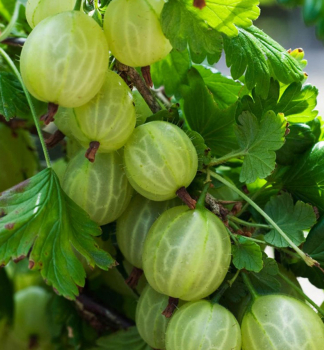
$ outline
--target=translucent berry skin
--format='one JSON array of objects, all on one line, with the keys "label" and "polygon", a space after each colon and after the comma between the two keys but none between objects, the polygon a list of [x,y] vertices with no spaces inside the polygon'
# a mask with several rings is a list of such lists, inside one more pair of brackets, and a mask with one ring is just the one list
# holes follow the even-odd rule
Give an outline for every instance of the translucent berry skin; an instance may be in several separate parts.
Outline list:
[{"label": "translucent berry skin", "polygon": [[136,325],[139,333],[145,342],[149,344],[152,348],[161,350],[165,349],[165,335],[168,323],[169,323],[170,319],[166,318],[162,313],[168,305],[168,296],[161,294],[157,292],[151,287],[148,284],[143,291],[137,305],[136,312]]},{"label": "translucent berry skin", "polygon": [[62,186],[67,195],[89,214],[92,220],[102,225],[115,221],[121,215],[128,205],[133,191],[122,169],[122,157],[116,152],[106,154],[102,153],[98,154],[94,163],[89,162],[84,155],[85,151],[81,150],[70,162],[65,173]]},{"label": "translucent berry skin", "polygon": [[184,305],[178,310],[172,318],[167,328],[166,337],[166,350],[241,350],[241,333],[239,325],[234,316],[225,308],[218,304],[213,304],[205,300],[195,302],[191,302]]},{"label": "translucent berry skin", "polygon": [[98,93],[104,82],[109,56],[107,43],[102,30],[95,20],[80,11],[68,11],[46,18],[34,29],[27,39],[21,54],[20,67],[23,80],[30,93],[36,98],[42,101],[54,103],[64,107],[72,108],[81,106],[89,101]]},{"label": "translucent berry skin", "polygon": [[134,67],[141,67],[148,66],[163,59],[171,51],[172,47],[170,43],[164,36],[160,23],[160,17],[164,4],[164,0],[113,0],[109,5],[105,14],[104,27],[105,34],[112,54],[122,63]]},{"label": "translucent berry skin", "polygon": [[35,175],[38,169],[38,162],[37,158],[36,147],[31,138],[29,133],[23,130],[19,129],[14,132],[4,124],[0,123],[0,151],[1,149],[0,158],[0,192],[6,190]]},{"label": "translucent berry skin", "polygon": [[14,294],[15,309],[14,318],[13,333],[17,339],[26,343],[27,345],[31,335],[36,335],[40,343],[50,343],[51,335],[47,317],[47,310],[46,308],[51,296],[49,293],[42,288],[34,286],[31,286]]},{"label": "translucent berry skin", "polygon": [[26,6],[26,17],[27,21],[31,28],[33,28],[39,23],[46,18],[57,14],[66,11],[73,11],[75,4],[75,0],[28,0]]},{"label": "translucent berry skin", "polygon": [[187,301],[198,300],[207,296],[216,290],[223,281],[228,270],[231,258],[231,243],[225,226],[217,217],[206,209],[199,209],[191,210],[184,206],[180,206],[167,210],[157,219],[151,228],[144,244],[143,259],[143,267],[146,278],[151,286],[160,293]]},{"label": "translucent berry skin", "polygon": [[269,295],[259,297],[255,300],[250,308],[246,313],[243,319],[242,326],[242,334],[243,350],[265,350],[269,349],[280,350],[319,350],[323,349],[324,339],[324,326],[320,318],[311,308],[304,303],[291,297],[283,295]]},{"label": "translucent berry skin", "polygon": [[137,195],[133,197],[127,209],[120,217],[117,221],[117,229],[116,234],[118,246],[126,259],[133,265],[138,268],[142,269],[142,257],[144,242],[149,230],[157,218],[166,210],[180,204],[180,200],[176,199],[159,202],[151,201],[137,194]]},{"label": "translucent berry skin", "polygon": [[107,71],[105,81],[103,86],[97,95],[90,101],[81,107],[75,108],[71,114],[66,114],[69,118],[69,127],[73,132],[73,136],[84,148],[88,148],[91,141],[98,141],[100,145],[98,152],[108,153],[120,149],[127,141],[135,129],[136,121],[136,114],[132,94],[129,88],[120,76],[116,73],[112,71]]},{"label": "translucent berry skin", "polygon": [[186,187],[191,183],[195,176],[198,168],[198,159],[196,150],[188,136],[178,127],[170,123],[162,121],[153,121],[136,128],[134,132],[126,144],[124,150],[124,160],[127,176],[134,189],[146,198],[156,201],[162,201],[175,198],[177,190],[182,187]]}]

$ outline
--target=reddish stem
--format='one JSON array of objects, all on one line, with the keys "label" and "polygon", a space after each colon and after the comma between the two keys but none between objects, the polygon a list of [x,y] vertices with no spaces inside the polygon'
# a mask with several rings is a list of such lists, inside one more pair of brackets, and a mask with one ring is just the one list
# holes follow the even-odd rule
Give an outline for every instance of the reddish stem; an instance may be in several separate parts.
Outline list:
[{"label": "reddish stem", "polygon": [[55,133],[45,140],[46,147],[50,149],[53,148],[64,139],[65,135],[59,130],[58,129]]},{"label": "reddish stem", "polygon": [[143,270],[142,270],[138,268],[134,267],[131,273],[126,281],[126,283],[129,287],[134,289],[135,288],[137,287],[139,280],[143,274]]},{"label": "reddish stem", "polygon": [[146,67],[142,67],[141,70],[143,77],[147,85],[147,86],[152,88],[153,87],[153,83],[150,70],[150,66],[144,66]]},{"label": "reddish stem", "polygon": [[162,313],[166,318],[171,318],[178,305],[179,301],[179,299],[177,298],[169,297],[169,299],[168,304],[166,308]]},{"label": "reddish stem", "polygon": [[196,205],[196,202],[190,195],[187,191],[185,187],[181,187],[176,193],[179,198],[191,209],[195,209]]},{"label": "reddish stem", "polygon": [[86,152],[85,156],[89,161],[93,163],[95,160],[96,154],[100,146],[100,143],[96,141],[91,141],[88,150]]},{"label": "reddish stem", "polygon": [[48,110],[47,114],[43,115],[40,119],[42,121],[44,121],[45,125],[47,125],[54,121],[54,117],[56,114],[58,110],[59,106],[53,103],[49,103],[48,106]]}]

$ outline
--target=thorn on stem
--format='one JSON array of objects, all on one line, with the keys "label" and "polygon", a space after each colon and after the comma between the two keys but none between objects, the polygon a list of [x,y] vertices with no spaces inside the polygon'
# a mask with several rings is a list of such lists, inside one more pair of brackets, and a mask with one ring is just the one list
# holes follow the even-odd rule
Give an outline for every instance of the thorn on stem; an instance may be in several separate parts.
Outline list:
[{"label": "thorn on stem", "polygon": [[88,150],[86,152],[85,156],[89,161],[93,163],[95,160],[96,154],[100,146],[100,143],[96,141],[91,141]]},{"label": "thorn on stem", "polygon": [[128,286],[133,289],[137,287],[139,280],[143,274],[143,270],[142,270],[138,268],[134,267],[131,273],[126,281],[125,281]]},{"label": "thorn on stem", "polygon": [[47,139],[45,141],[47,148],[51,149],[52,148],[53,148],[64,139],[65,135],[59,130],[56,131],[56,132]]},{"label": "thorn on stem", "polygon": [[58,110],[59,106],[53,103],[49,103],[48,106],[48,110],[47,114],[43,115],[40,119],[42,121],[44,121],[45,125],[49,125],[50,123],[54,121],[54,117],[56,114]]},{"label": "thorn on stem", "polygon": [[168,304],[166,308],[162,313],[166,318],[171,318],[178,305],[179,301],[179,299],[177,298],[169,297],[169,299]]},{"label": "thorn on stem", "polygon": [[187,191],[185,187],[181,187],[176,193],[179,198],[192,210],[195,209],[196,205],[196,202],[190,195]]}]

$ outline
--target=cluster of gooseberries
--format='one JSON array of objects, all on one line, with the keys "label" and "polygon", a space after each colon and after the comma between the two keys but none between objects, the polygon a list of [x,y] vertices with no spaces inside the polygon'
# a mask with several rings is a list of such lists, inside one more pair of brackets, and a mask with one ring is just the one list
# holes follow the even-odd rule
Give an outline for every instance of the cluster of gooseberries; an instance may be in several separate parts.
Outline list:
[{"label": "cluster of gooseberries", "polygon": [[[55,124],[61,132],[79,145],[61,177],[63,190],[97,223],[103,225],[117,221],[117,244],[125,258],[138,270],[143,270],[148,284],[142,292],[137,306],[136,323],[140,335],[153,349],[180,350],[262,350],[270,349],[281,350],[298,349],[320,350],[324,342],[324,328],[319,317],[301,301],[285,295],[254,296],[242,320],[242,327],[231,312],[217,302],[212,302],[208,297],[215,292],[224,280],[231,262],[231,243],[226,227],[220,219],[205,207],[203,197],[194,209],[182,204],[176,197],[180,190],[189,186],[197,174],[198,160],[196,149],[187,134],[178,126],[166,121],[145,121],[150,112],[138,92],[133,92],[117,72],[108,69],[110,52],[119,62],[132,67],[146,67],[164,58],[172,48],[162,31],[159,19],[164,4],[164,0],[112,0],[105,14],[103,30],[96,21],[81,11],[73,10],[75,1],[30,0],[27,5],[27,19],[33,29],[22,50],[20,67],[23,80],[30,93],[37,99],[59,107],[55,117]],[[162,315],[170,301],[180,299],[179,307],[169,319]],[[139,112],[139,104],[144,104],[145,112]]]}]

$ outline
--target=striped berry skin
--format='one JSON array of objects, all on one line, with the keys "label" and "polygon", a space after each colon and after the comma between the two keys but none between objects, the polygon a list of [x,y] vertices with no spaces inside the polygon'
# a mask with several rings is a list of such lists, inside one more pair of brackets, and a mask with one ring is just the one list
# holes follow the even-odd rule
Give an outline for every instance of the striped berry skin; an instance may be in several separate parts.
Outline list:
[{"label": "striped berry skin", "polygon": [[[107,71],[104,84],[98,94],[90,101],[84,105],[73,109],[72,113],[66,113],[65,116],[68,120],[67,122],[74,138],[85,148],[89,147],[90,142],[94,141],[98,141],[100,145],[98,152],[108,153],[120,149],[127,141],[135,129],[136,119],[136,114],[132,94],[129,88],[120,76],[112,71]],[[60,117],[59,115],[56,120]]]},{"label": "striped berry skin", "polygon": [[66,11],[73,11],[76,1],[77,0],[54,0],[56,1],[50,0],[28,0],[26,4],[26,17],[27,21],[31,28],[34,28],[39,23],[46,18],[57,14]]},{"label": "striped berry skin", "polygon": [[46,18],[34,29],[27,39],[21,54],[20,67],[23,80],[30,93],[39,100],[70,108],[78,107],[88,102],[99,92],[105,80],[109,57],[108,46],[101,28],[94,20],[85,14],[78,11],[68,11]]},{"label": "striped berry skin", "polygon": [[154,289],[147,285],[143,291],[137,305],[136,312],[136,325],[139,333],[145,342],[149,344],[152,348],[161,350],[165,350],[165,333],[170,319],[166,318],[162,313],[168,305],[168,296],[158,293]]},{"label": "striped berry skin", "polygon": [[160,23],[160,17],[164,4],[164,0],[113,0],[109,5],[105,14],[104,27],[105,34],[112,54],[122,63],[134,67],[141,67],[148,66],[163,59],[171,51],[172,47],[170,43],[164,36]]},{"label": "striped berry skin", "polygon": [[138,194],[133,197],[126,211],[121,215],[117,221],[117,229],[116,233],[117,241],[119,247],[124,256],[131,264],[140,269],[142,269],[142,257],[144,242],[149,230],[157,218],[166,210],[180,204],[180,200],[175,199],[167,201],[157,202],[151,201]]},{"label": "striped berry skin", "polygon": [[191,302],[184,305],[178,310],[172,318],[167,328],[166,337],[166,350],[241,350],[241,333],[239,325],[234,316],[225,308],[218,304],[213,304],[205,300]]},{"label": "striped berry skin", "polygon": [[144,244],[143,259],[143,270],[150,285],[160,293],[187,301],[194,301],[206,297],[216,290],[223,281],[228,270],[231,258],[231,245],[229,236],[225,227],[219,218],[206,209],[199,209],[191,210],[183,205],[167,210],[157,219],[151,228]]},{"label": "striped berry skin", "polygon": [[170,123],[162,121],[152,121],[136,128],[134,132],[126,143],[124,151],[124,159],[126,174],[133,188],[143,196],[151,200],[158,201],[162,201],[175,198],[178,189],[189,186],[196,175],[198,167],[198,159],[196,150],[186,133],[178,127]]},{"label": "striped berry skin", "polygon": [[94,163],[89,162],[84,155],[84,150],[82,150],[70,161],[63,179],[63,189],[69,197],[73,200],[90,215],[91,219],[101,225],[107,224],[116,220],[122,214],[129,204],[133,191],[122,169],[122,157],[116,152],[106,154],[102,153],[98,154]]},{"label": "striped berry skin", "polygon": [[285,295],[267,295],[258,297],[252,304],[243,319],[242,326],[242,336],[243,350],[307,350],[319,350],[323,349],[324,339],[324,326],[320,318],[311,308],[301,301]]}]

